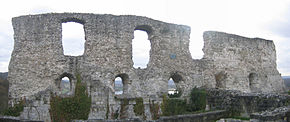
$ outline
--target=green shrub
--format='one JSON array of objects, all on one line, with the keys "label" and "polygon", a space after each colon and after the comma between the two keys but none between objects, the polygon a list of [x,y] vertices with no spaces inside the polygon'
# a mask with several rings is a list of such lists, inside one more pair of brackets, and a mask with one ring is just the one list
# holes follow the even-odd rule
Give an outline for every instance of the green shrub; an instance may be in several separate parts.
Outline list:
[{"label": "green shrub", "polygon": [[127,114],[126,114],[128,107],[127,107],[129,104],[129,99],[122,99],[121,102],[120,116],[120,119],[124,119],[127,118]]},{"label": "green shrub", "polygon": [[168,94],[168,97],[171,98],[177,98],[181,96],[182,92],[179,90],[178,89],[178,93],[170,94]]},{"label": "green shrub", "polygon": [[168,105],[168,99],[166,95],[164,93],[161,106],[162,113],[164,113],[166,109],[166,108]]},{"label": "green shrub", "polygon": [[161,115],[168,116],[177,115],[186,113],[186,100],[176,99],[167,99],[167,101],[164,105],[163,103],[164,107],[163,105],[162,108],[163,114]]},{"label": "green shrub", "polygon": [[72,97],[62,98],[58,96],[52,96],[51,99],[50,105],[51,107],[50,112],[52,119],[52,121],[59,122],[70,121],[74,119],[81,119],[85,120],[88,119],[89,111],[90,113],[91,103],[91,97],[89,97],[87,92],[86,89],[86,85],[83,83],[81,83],[81,78],[79,74],[76,75],[77,81],[75,91],[75,95]]},{"label": "green shrub", "polygon": [[189,103],[187,103],[185,99],[179,99],[167,98],[167,96],[165,95],[163,95],[163,100],[161,105],[162,115],[167,116],[177,115],[191,113],[200,112],[205,110],[206,104],[206,91],[202,89],[194,88],[193,88],[190,94],[190,96]]},{"label": "green shrub", "polygon": [[2,114],[6,116],[14,116],[15,117],[20,116],[20,115],[24,108],[25,101],[24,100],[20,100],[22,101],[19,101],[19,103],[14,105],[13,107],[10,107],[4,110]]},{"label": "green shrub", "polygon": [[206,91],[203,89],[194,88],[191,90],[189,103],[187,109],[188,107],[188,111],[192,112],[202,110],[204,110],[206,106]]},{"label": "green shrub", "polygon": [[144,120],[145,118],[144,107],[143,98],[137,98],[135,99],[136,103],[133,108],[134,109],[134,113],[138,116],[143,116]]},{"label": "green shrub", "polygon": [[152,119],[155,120],[159,119],[160,116],[159,113],[160,106],[157,104],[159,103],[155,104],[154,101],[150,101],[149,99],[149,103],[150,111],[152,115]]}]

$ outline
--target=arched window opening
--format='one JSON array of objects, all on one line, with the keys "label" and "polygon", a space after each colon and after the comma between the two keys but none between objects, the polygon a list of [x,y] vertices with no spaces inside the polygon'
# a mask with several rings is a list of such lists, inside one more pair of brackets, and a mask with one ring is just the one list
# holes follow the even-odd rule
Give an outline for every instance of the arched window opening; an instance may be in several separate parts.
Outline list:
[{"label": "arched window opening", "polygon": [[250,73],[248,77],[249,81],[249,85],[251,92],[259,92],[259,88],[257,87],[259,83],[258,75],[255,73]]},{"label": "arched window opening", "polygon": [[176,85],[171,77],[168,81],[168,94],[171,95],[179,93],[178,92]]},{"label": "arched window opening", "polygon": [[115,93],[116,95],[121,94],[123,94],[123,82],[121,77],[116,77],[114,81],[114,85]]},{"label": "arched window opening", "polygon": [[75,56],[83,55],[84,51],[85,36],[84,29],[84,25],[76,22],[65,22],[63,23],[62,24],[62,37],[63,51],[64,55]]},{"label": "arched window opening", "polygon": [[119,74],[121,75],[117,75],[114,80],[114,83],[115,95],[126,94],[128,91],[128,82],[129,78],[127,74]]},{"label": "arched window opening", "polygon": [[180,84],[183,79],[182,78],[180,75],[175,73],[175,74],[172,75],[168,81],[168,96],[171,98],[175,98],[180,97],[182,93]]},{"label": "arched window opening", "polygon": [[150,56],[150,52],[149,54],[151,47],[150,40],[148,40],[148,32],[144,30],[137,30],[140,28],[136,28],[136,29],[134,32],[134,39],[132,41],[132,59],[134,64],[133,67],[136,68],[146,68],[149,61]]},{"label": "arched window opening", "polygon": [[68,77],[64,77],[61,79],[60,86],[60,90],[62,95],[68,95],[71,90],[71,81]]}]

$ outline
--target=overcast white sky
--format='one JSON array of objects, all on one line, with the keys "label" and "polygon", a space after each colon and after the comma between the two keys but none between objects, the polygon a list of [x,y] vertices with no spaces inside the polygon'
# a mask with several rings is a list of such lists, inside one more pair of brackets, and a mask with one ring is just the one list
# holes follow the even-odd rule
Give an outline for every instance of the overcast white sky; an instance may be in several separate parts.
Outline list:
[{"label": "overcast white sky", "polygon": [[80,0],[76,1],[72,0],[17,0],[1,1],[0,14],[0,72],[4,72],[8,71],[8,66],[13,46],[13,31],[11,22],[11,18],[22,15],[46,13],[74,12],[85,13],[105,14],[124,15],[133,15],[144,16],[166,22],[191,26],[190,52],[193,58],[198,59],[202,58],[203,54],[202,50],[203,44],[203,40],[202,35],[204,31],[210,30],[226,32],[248,37],[258,37],[273,40],[276,46],[278,69],[283,76],[290,75],[290,0],[141,0],[90,0]]}]

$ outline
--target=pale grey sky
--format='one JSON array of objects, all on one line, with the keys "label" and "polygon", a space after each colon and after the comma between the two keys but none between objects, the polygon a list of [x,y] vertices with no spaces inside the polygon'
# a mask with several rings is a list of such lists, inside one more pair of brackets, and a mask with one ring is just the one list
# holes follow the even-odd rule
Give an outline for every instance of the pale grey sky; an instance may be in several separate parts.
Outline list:
[{"label": "pale grey sky", "polygon": [[[132,15],[145,16],[154,19],[166,22],[191,26],[190,52],[194,59],[200,59],[203,55],[202,49],[203,45],[203,40],[202,35],[204,31],[211,30],[226,32],[248,37],[258,37],[266,39],[273,40],[276,46],[278,70],[284,75],[290,75],[290,4],[290,0],[141,0],[83,0],[79,1],[69,0],[15,0],[10,0],[8,1],[2,1],[0,9],[1,13],[0,20],[0,72],[8,71],[8,66],[13,46],[13,33],[11,21],[11,18],[22,15],[48,13],[74,12],[83,13],[108,14],[121,15]],[[141,50],[138,54],[147,56]],[[142,45],[142,43],[137,43],[137,45]],[[140,33],[142,38],[144,34]]]}]

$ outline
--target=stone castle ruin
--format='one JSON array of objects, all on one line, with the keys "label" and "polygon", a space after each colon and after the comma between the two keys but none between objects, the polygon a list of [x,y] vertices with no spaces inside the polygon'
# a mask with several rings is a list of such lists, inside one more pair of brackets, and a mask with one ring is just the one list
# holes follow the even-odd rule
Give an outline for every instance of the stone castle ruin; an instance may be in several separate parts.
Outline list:
[{"label": "stone castle ruin", "polygon": [[[153,100],[157,103],[161,103],[163,94],[167,94],[168,86],[168,81],[171,77],[181,93],[181,98],[186,97],[192,88],[196,87],[211,88],[230,90],[238,90],[246,93],[257,92],[280,93],[284,91],[284,86],[283,81],[276,67],[276,53],[273,41],[257,38],[248,38],[226,33],[210,31],[204,32],[204,57],[201,59],[192,59],[189,49],[190,27],[183,25],[172,24],[159,21],[144,17],[127,15],[121,16],[92,14],[70,13],[54,13],[50,14],[31,15],[16,17],[12,19],[15,41],[10,63],[8,79],[10,83],[9,90],[9,104],[13,106],[18,101],[24,98],[31,101],[30,105],[34,107],[25,107],[21,117],[25,119],[50,121],[49,108],[49,102],[51,93],[61,95],[60,82],[63,77],[68,77],[70,80],[70,87],[69,96],[74,94],[77,73],[81,74],[82,82],[86,82],[88,94],[92,97],[92,102],[89,119],[106,119],[106,114],[108,107],[111,112],[120,110],[121,99],[131,99],[140,97],[144,99],[145,114],[149,121],[152,117],[149,108],[149,101]],[[62,23],[75,22],[83,25],[85,34],[85,47],[83,55],[77,56],[70,56],[64,55],[62,43]],[[133,68],[132,53],[132,41],[134,34],[134,30],[142,30],[147,32],[151,44],[150,59],[146,69]],[[123,94],[115,95],[114,80],[117,77],[121,77],[123,86]],[[136,117],[130,105],[135,103],[131,100],[126,113],[128,118],[132,118]]]}]

